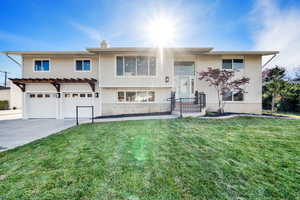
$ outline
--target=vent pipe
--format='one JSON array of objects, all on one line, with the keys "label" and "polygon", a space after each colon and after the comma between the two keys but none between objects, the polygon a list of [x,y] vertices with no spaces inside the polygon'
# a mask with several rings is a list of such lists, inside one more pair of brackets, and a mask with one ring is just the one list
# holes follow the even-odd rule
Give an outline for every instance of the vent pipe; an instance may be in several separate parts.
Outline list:
[{"label": "vent pipe", "polygon": [[102,47],[100,48],[109,48],[109,45],[107,41],[105,40],[102,41],[100,46]]}]

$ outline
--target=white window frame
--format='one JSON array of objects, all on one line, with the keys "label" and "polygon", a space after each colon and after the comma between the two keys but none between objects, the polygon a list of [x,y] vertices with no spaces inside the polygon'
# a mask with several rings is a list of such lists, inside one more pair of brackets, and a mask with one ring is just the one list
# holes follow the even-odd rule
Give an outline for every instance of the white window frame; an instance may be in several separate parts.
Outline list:
[{"label": "white window frame", "polygon": [[[154,103],[158,102],[156,100],[156,92],[153,90],[118,90],[116,93],[117,98],[116,102],[119,103],[131,103],[136,104],[143,103],[141,104],[150,103]],[[139,92],[147,92],[148,95],[149,92],[153,92],[154,94],[154,101],[148,101],[147,99],[147,102],[130,101],[126,101],[127,94],[125,93],[128,92],[135,92],[137,94]],[[124,92],[124,101],[122,102],[118,100],[118,93],[120,92]]]},{"label": "white window frame", "polygon": [[[51,64],[52,66],[51,59],[49,58],[34,58],[33,61],[33,65],[32,63],[33,67],[33,72],[51,72]],[[43,70],[37,71],[39,70],[35,70],[35,62],[38,61],[49,61],[49,70],[47,71]]]},{"label": "white window frame", "polygon": [[[74,61],[74,68],[75,72],[92,72],[92,69],[93,63],[91,58],[75,58]],[[88,70],[77,70],[76,65],[76,61],[82,61],[83,62],[85,60],[89,60],[90,62],[90,69]]]},{"label": "white window frame", "polygon": [[[237,71],[245,69],[245,59],[243,58],[222,58],[222,64],[221,68],[224,70],[230,70]],[[234,64],[233,60],[243,60],[243,66],[244,64],[243,68],[239,69],[234,69],[233,66],[233,62]],[[231,64],[232,68],[231,69],[227,69],[223,68],[223,60],[231,60]]]},{"label": "white window frame", "polygon": [[[135,55],[129,54],[127,55],[115,55],[115,77],[122,78],[134,78],[151,77],[157,77],[157,69],[158,63],[157,56],[155,55],[139,55],[133,54]],[[137,58],[137,57],[141,56],[148,57],[148,75],[137,75]],[[125,61],[124,57],[136,57],[136,62],[135,73],[136,75],[130,75],[132,76],[125,75]],[[123,75],[118,75],[117,72],[117,57],[123,57]],[[150,57],[155,57],[155,75],[150,75]]]}]

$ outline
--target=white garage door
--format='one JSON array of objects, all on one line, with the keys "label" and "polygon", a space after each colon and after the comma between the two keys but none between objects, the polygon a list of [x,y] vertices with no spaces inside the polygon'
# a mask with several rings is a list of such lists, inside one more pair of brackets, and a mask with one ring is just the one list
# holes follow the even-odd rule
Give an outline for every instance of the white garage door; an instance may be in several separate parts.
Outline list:
[{"label": "white garage door", "polygon": [[[62,113],[64,118],[75,118],[76,116],[76,106],[93,106],[94,104],[93,102],[94,98],[94,94],[87,92],[70,92],[66,93],[63,93],[62,98],[63,98],[62,109]],[[84,108],[80,107],[78,110],[78,117],[81,118],[91,118],[92,116],[92,108],[88,107]]]},{"label": "white garage door", "polygon": [[54,93],[28,93],[26,97],[26,101],[27,117],[30,118],[56,118],[57,105],[57,101],[56,94]]}]

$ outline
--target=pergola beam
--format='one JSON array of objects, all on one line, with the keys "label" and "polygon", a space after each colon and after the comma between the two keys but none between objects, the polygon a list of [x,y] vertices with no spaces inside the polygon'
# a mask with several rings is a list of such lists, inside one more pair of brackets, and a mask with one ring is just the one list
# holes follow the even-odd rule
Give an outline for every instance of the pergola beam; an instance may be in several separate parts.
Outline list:
[{"label": "pergola beam", "polygon": [[64,78],[63,79],[59,78],[47,78],[49,79],[43,78],[22,78],[18,79],[10,79],[13,83],[19,87],[24,93],[25,91],[25,87],[26,83],[49,83],[53,85],[56,89],[58,93],[59,91],[60,93],[61,83],[88,83],[90,86],[93,92],[95,92],[95,87],[97,80],[92,78],[90,79],[86,79],[88,78],[82,79],[78,78],[76,79],[72,78],[68,79]]}]

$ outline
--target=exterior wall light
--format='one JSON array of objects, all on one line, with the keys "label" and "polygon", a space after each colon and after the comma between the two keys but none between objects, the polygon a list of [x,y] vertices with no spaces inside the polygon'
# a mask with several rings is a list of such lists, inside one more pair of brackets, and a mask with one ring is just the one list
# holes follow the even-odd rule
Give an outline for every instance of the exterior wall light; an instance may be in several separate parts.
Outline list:
[{"label": "exterior wall light", "polygon": [[169,76],[166,76],[165,78],[165,82],[168,83],[169,81]]}]

